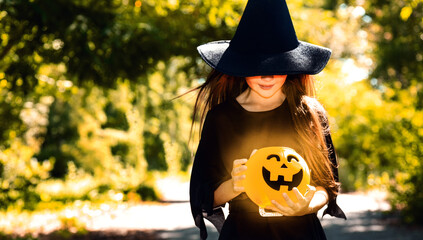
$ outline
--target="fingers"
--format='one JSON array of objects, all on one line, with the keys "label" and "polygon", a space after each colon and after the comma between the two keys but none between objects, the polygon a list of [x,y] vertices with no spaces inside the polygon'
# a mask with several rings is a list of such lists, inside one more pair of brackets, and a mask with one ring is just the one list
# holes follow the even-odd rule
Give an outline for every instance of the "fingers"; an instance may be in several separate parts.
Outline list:
[{"label": "fingers", "polygon": [[248,160],[244,158],[245,159],[240,159],[234,160],[233,164],[233,168],[237,167],[246,163]]},{"label": "fingers", "polygon": [[240,174],[241,172],[246,171],[247,167],[247,166],[243,165],[247,162],[247,159],[236,159],[238,160],[234,160],[233,164],[233,168],[231,174],[233,177]]},{"label": "fingers", "polygon": [[268,206],[268,208],[274,211],[276,211],[282,213],[283,215],[290,216],[292,211],[289,207],[282,206],[281,204],[274,200],[271,201],[271,203],[275,206]]},{"label": "fingers", "polygon": [[305,195],[305,199],[309,204],[310,202],[314,196],[314,195],[316,192],[316,188],[314,186],[308,185],[308,191]]},{"label": "fingers", "polygon": [[234,186],[233,188],[235,192],[244,192],[245,190],[246,189],[242,186]]},{"label": "fingers", "polygon": [[268,209],[273,211],[280,212],[280,211],[277,207],[273,206],[266,206],[265,210],[266,209]]},{"label": "fingers", "polygon": [[273,205],[277,208],[279,212],[286,216],[300,216],[306,214],[309,205],[316,192],[316,188],[312,186],[308,185],[308,190],[305,195],[302,195],[297,188],[293,188],[292,191],[295,195],[295,199],[291,199],[288,195],[287,193],[282,193],[282,197],[283,197],[285,201],[287,206],[283,206],[276,201],[274,200],[271,201]]},{"label": "fingers", "polygon": [[238,167],[233,168],[232,173],[233,176],[239,175],[240,173],[247,170],[247,166],[243,165]]},{"label": "fingers", "polygon": [[237,176],[233,176],[232,179],[233,188],[234,192],[244,192],[245,190],[245,188],[242,181],[247,176],[243,175],[239,175]]},{"label": "fingers", "polygon": [[245,190],[244,186],[243,185],[243,181],[246,177],[245,174],[243,174],[241,173],[247,170],[247,166],[243,165],[247,162],[247,159],[238,159],[233,161],[233,168],[231,173],[232,177],[233,187],[234,192],[244,192]]},{"label": "fingers", "polygon": [[236,176],[233,176],[234,183],[235,182],[245,179],[247,177],[244,175],[240,175]]},{"label": "fingers", "polygon": [[297,205],[292,201],[286,193],[283,193],[282,195],[285,200],[285,201],[290,208],[294,210],[295,210],[297,209]]},{"label": "fingers", "polygon": [[303,202],[305,201],[305,197],[302,195],[296,187],[295,188],[294,186],[293,191],[296,197],[298,202]]},{"label": "fingers", "polygon": [[267,205],[266,210],[270,210],[274,212],[281,213],[283,215],[285,215],[285,213],[281,210],[278,208],[274,206],[268,206]]}]

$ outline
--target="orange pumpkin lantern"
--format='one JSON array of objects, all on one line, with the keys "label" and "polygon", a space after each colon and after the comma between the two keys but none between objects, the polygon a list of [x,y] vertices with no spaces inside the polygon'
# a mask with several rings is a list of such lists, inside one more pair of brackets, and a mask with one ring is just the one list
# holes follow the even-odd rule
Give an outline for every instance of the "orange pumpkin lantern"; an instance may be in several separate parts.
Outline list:
[{"label": "orange pumpkin lantern", "polygon": [[266,147],[258,150],[250,157],[246,164],[247,168],[244,183],[245,191],[249,198],[261,208],[265,208],[268,206],[273,206],[270,200],[275,200],[286,207],[287,205],[282,195],[283,192],[287,193],[290,199],[295,202],[297,201],[296,195],[292,190],[295,186],[303,196],[308,188],[307,186],[310,182],[310,171],[304,159],[294,150],[287,147]]}]

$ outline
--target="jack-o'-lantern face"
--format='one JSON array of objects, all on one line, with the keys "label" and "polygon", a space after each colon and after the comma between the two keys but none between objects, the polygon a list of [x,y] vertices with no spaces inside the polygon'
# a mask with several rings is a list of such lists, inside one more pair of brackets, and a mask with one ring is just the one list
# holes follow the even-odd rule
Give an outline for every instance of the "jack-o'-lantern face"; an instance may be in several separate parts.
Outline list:
[{"label": "jack-o'-lantern face", "polygon": [[287,186],[289,191],[294,187],[298,187],[301,182],[303,178],[303,172],[302,167],[297,157],[291,154],[281,159],[281,156],[274,154],[270,154],[266,159],[268,160],[263,163],[262,172],[263,178],[267,185],[273,189],[279,191],[281,186]]},{"label": "jack-o'-lantern face", "polygon": [[293,149],[285,147],[268,147],[257,150],[257,152],[250,157],[246,164],[247,165],[246,178],[244,181],[244,186],[247,194],[253,202],[264,208],[271,205],[269,201],[275,200],[286,206],[286,204],[284,199],[281,194],[285,191],[292,200],[295,201],[296,197],[292,190],[295,187],[304,195],[307,190],[307,186],[310,182],[310,175],[308,167],[304,159],[297,153]]}]

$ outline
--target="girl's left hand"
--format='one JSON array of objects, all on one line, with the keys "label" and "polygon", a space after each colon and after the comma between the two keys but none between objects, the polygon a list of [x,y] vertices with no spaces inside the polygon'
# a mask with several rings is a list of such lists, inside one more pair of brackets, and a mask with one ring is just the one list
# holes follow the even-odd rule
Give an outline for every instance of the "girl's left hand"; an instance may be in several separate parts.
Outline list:
[{"label": "girl's left hand", "polygon": [[283,193],[283,196],[288,206],[286,207],[278,203],[277,201],[273,200],[271,201],[274,206],[275,207],[269,207],[273,210],[279,212],[285,216],[302,216],[310,213],[313,212],[313,209],[310,209],[309,205],[317,189],[313,186],[308,185],[308,190],[304,196],[299,192],[297,188],[293,188],[293,190],[292,190],[296,196],[298,200],[297,202],[293,202],[286,193]]}]

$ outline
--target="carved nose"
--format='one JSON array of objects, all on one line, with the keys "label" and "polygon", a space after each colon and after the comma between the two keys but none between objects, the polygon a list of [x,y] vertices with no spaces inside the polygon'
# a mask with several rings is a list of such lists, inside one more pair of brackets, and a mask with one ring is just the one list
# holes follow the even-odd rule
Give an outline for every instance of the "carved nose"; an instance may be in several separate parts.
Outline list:
[{"label": "carved nose", "polygon": [[288,167],[284,164],[280,167],[282,168],[286,168]]}]

